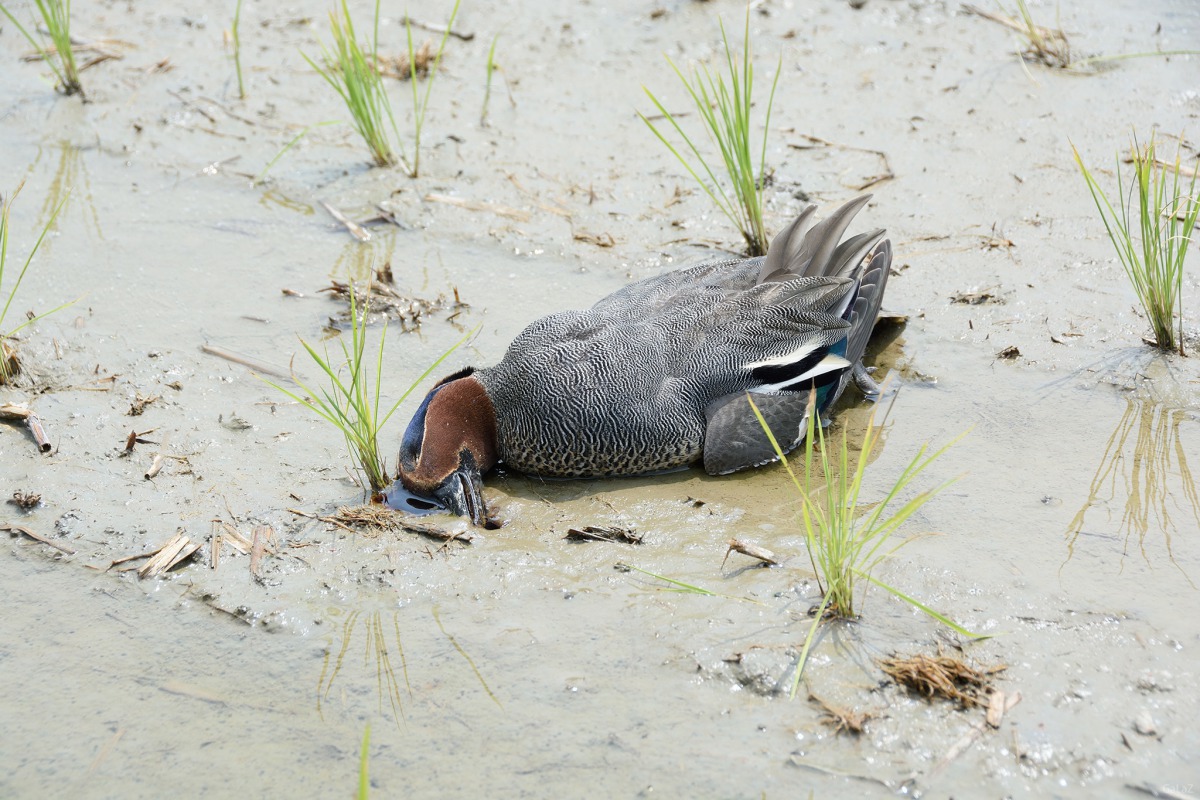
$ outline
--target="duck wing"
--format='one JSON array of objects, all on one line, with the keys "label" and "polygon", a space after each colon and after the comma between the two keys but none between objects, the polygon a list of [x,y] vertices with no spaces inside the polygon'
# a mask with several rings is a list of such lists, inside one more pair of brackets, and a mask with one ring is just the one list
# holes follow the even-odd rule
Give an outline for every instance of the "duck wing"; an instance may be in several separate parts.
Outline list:
[{"label": "duck wing", "polygon": [[741,322],[732,338],[736,350],[760,354],[741,365],[749,372],[749,386],[718,396],[705,408],[706,426],[703,454],[705,469],[712,474],[723,474],[775,460],[777,456],[747,400],[750,394],[785,452],[800,444],[806,431],[809,395],[816,392],[816,406],[821,414],[831,407],[851,380],[856,380],[868,395],[878,392],[861,363],[881,303],[893,254],[883,230],[868,231],[840,242],[854,215],[869,201],[869,194],[847,203],[822,222],[813,224],[810,206],[774,240],[759,269],[756,286],[729,302]]}]

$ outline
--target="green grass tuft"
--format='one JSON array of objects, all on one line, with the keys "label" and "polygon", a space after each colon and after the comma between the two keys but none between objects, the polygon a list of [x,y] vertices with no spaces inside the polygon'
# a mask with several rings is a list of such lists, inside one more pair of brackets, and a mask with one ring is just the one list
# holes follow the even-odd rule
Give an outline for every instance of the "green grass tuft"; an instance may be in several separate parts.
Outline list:
[{"label": "green grass tuft", "polygon": [[643,114],[638,114],[654,134],[683,165],[712,201],[735,225],[743,237],[750,255],[764,255],[769,243],[763,220],[762,200],[767,137],[775,92],[781,71],[782,55],[777,66],[766,108],[761,146],[757,150],[757,165],[751,132],[752,93],[754,85],[749,23],[749,10],[747,6],[742,58],[739,62],[730,46],[723,23],[721,27],[727,74],[715,74],[704,65],[695,69],[689,79],[669,57],[668,62],[684,85],[703,123],[705,134],[720,150],[724,173],[721,179],[692,136],[685,132],[679,121],[648,88],[644,88],[651,101],[684,144],[686,152],[669,141],[663,131]]},{"label": "green grass tuft", "polygon": [[[456,0],[428,73],[423,96],[420,91],[414,68],[411,79],[413,132],[413,151],[410,159],[401,137],[379,67],[379,27],[380,1],[376,0],[374,14],[374,33],[370,49],[366,51],[358,41],[346,0],[341,0],[341,14],[336,11],[330,13],[331,29],[334,41],[334,49],[323,48],[321,65],[305,54],[305,59],[341,96],[351,114],[354,125],[366,143],[377,166],[387,166],[399,163],[411,178],[419,177],[422,133],[434,82],[461,0]],[[416,50],[413,39],[411,21],[406,18],[405,23],[409,66],[416,64]],[[395,149],[388,133],[389,127],[395,138]]]},{"label": "green grass tuft", "polygon": [[327,347],[323,356],[310,344],[301,339],[301,344],[328,379],[327,386],[316,392],[295,375],[292,379],[304,394],[299,394],[265,378],[260,378],[337,427],[344,436],[348,450],[373,494],[382,491],[392,482],[379,448],[379,433],[400,405],[432,371],[476,331],[469,332],[436,360],[402,395],[385,413],[379,406],[383,375],[383,360],[387,326],[385,322],[380,338],[373,382],[368,380],[368,365],[366,361],[366,318],[369,311],[369,299],[363,303],[360,313],[354,288],[350,286],[351,343],[341,340],[342,360],[339,364],[330,356]]},{"label": "green grass tuft", "polygon": [[[1119,156],[1116,165],[1119,214],[1072,143],[1072,150],[1116,252],[1150,321],[1157,346],[1166,351],[1176,350],[1184,356],[1182,285],[1185,261],[1200,208],[1200,198],[1196,197],[1196,170],[1192,170],[1191,180],[1185,184],[1180,178],[1184,171],[1179,148],[1173,163],[1158,160],[1153,133],[1145,149],[1139,146],[1135,135],[1131,148],[1133,179],[1126,187]],[[1179,318],[1177,328],[1173,324],[1176,312]],[[1173,174],[1169,181],[1165,174],[1168,170]],[[1135,229],[1141,244],[1135,243]]]},{"label": "green grass tuft", "polygon": [[874,568],[910,540],[890,544],[891,535],[928,500],[954,482],[954,478],[916,495],[891,513],[887,511],[914,479],[962,436],[927,456],[928,446],[924,444],[881,499],[866,510],[860,500],[867,466],[880,439],[885,422],[875,423],[875,410],[871,414],[856,463],[851,463],[849,442],[844,429],[840,444],[827,442],[816,411],[814,392],[809,401],[802,477],[796,473],[752,399],[750,404],[802,500],[802,517],[809,556],[823,597],[800,654],[790,694],[794,697],[818,628],[825,618],[855,619],[859,578],[877,586],[965,636],[979,638],[944,616],[873,576]]},{"label": "green grass tuft", "polygon": [[359,43],[346,0],[342,0],[340,15],[337,10],[330,12],[331,31],[334,41],[334,49],[323,48],[321,65],[304,53],[304,58],[341,96],[351,115],[354,126],[366,143],[377,166],[387,166],[397,163],[397,158],[389,139],[386,126],[390,123],[392,130],[398,133],[390,102],[386,93],[382,77],[377,70],[379,0],[375,5],[375,36],[370,51],[365,51]]},{"label": "green grass tuft", "polygon": [[48,32],[52,45],[48,49],[23,26],[4,4],[0,4],[0,10],[33,46],[55,73],[59,89],[66,95],[79,94],[82,98],[84,94],[77,67],[70,34],[71,0],[34,0],[43,24]]}]

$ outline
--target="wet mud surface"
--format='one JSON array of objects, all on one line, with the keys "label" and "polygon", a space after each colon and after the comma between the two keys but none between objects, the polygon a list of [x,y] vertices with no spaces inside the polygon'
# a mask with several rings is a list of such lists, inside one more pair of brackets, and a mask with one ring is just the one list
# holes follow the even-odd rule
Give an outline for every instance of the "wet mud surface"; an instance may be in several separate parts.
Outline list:
[{"label": "wet mud surface", "polygon": [[[12,211],[13,246],[21,257],[58,202],[67,201],[13,306],[17,315],[77,302],[23,331],[17,344],[26,372],[0,398],[35,409],[54,443],[43,455],[20,424],[0,425],[0,495],[40,494],[32,509],[5,504],[0,517],[56,544],[5,532],[0,567],[9,605],[0,624],[0,674],[5,680],[2,796],[350,795],[364,727],[371,725],[370,773],[379,796],[887,796],[1118,796],[1143,783],[1197,795],[1197,673],[1200,518],[1192,469],[1200,463],[1200,358],[1161,355],[1141,343],[1149,331],[1071,157],[1070,141],[1110,183],[1112,158],[1134,127],[1194,136],[1200,106],[1194,57],[1129,59],[1088,77],[1019,64],[1011,33],[948,2],[759,3],[750,20],[762,77],[783,57],[768,154],[767,224],[776,231],[811,199],[826,211],[873,184],[861,225],[886,227],[897,251],[885,307],[909,318],[872,355],[898,397],[867,487],[877,498],[922,444],[971,432],[933,465],[927,484],[962,475],[901,531],[914,540],[881,568],[880,577],[992,639],[966,645],[905,604],[872,591],[859,622],[825,627],[806,671],[806,688],[828,705],[870,716],[861,737],[834,733],[817,702],[783,697],[818,598],[787,475],[772,468],[717,479],[692,471],[642,479],[543,483],[510,473],[490,476],[486,496],[506,525],[463,541],[347,530],[316,519],[362,501],[339,434],[221,353],[316,379],[298,340],[330,342],[346,304],[321,290],[390,263],[398,292],[434,307],[388,329],[385,394],[396,397],[467,330],[480,330],[445,366],[494,363],[521,327],[546,312],[586,306],[627,282],[739,248],[736,235],[635,115],[650,110],[642,84],[680,110],[686,101],[662,53],[683,64],[719,53],[718,16],[739,23],[737,3],[676,1],[660,4],[465,4],[455,27],[476,37],[451,40],[430,108],[420,179],[372,167],[349,125],[315,127],[255,185],[251,181],[298,132],[345,113],[301,56],[328,39],[324,6],[246,6],[240,26],[248,96],[240,101],[224,35],[232,9],[215,3],[185,10],[76,4],[75,32],[122,54],[83,73],[90,103],[55,95],[12,28],[0,30],[0,189],[27,182]],[[1085,56],[1194,47],[1200,12],[1191,2],[1161,1],[1061,9],[1061,23]],[[995,685],[1016,702],[993,728],[982,712],[916,698],[884,680],[878,659],[941,648],[977,665],[1006,664]],[[138,578],[136,559],[181,533],[201,548],[164,576]],[[567,531],[593,525],[636,530],[642,544],[567,541]],[[359,220],[391,212],[361,243],[328,215],[322,201]],[[771,549],[783,563],[768,569],[726,548],[733,537]],[[479,126],[488,46],[499,33],[488,127]],[[861,432],[870,408],[848,391],[838,425]],[[623,564],[717,592],[688,595]],[[211,541],[233,528],[250,547],[223,546],[214,569]],[[383,434],[394,453],[415,395]],[[380,24],[385,49],[403,46],[394,15]],[[1194,253],[1184,303],[1200,296]],[[390,87],[401,114],[407,85]],[[1188,346],[1200,353],[1193,313]]]}]

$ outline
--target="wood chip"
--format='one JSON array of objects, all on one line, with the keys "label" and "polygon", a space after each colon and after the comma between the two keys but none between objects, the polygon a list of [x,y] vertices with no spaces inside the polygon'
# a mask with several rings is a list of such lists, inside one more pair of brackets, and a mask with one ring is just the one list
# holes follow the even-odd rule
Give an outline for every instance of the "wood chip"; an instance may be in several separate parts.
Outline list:
[{"label": "wood chip", "polygon": [[243,555],[248,555],[251,551],[253,546],[251,541],[244,536],[234,527],[228,523],[221,523],[224,532],[222,536],[224,542],[228,544]]},{"label": "wood chip", "polygon": [[773,552],[752,543],[742,541],[735,538],[729,540],[727,550],[721,566],[723,568],[731,552],[737,552],[752,557],[769,566],[777,566],[779,562]]},{"label": "wood chip", "polygon": [[275,553],[275,549],[272,543],[274,536],[273,528],[268,525],[257,525],[253,530],[252,536],[250,570],[255,577],[261,579],[261,561],[265,552]]},{"label": "wood chip", "polygon": [[1006,708],[1007,697],[1004,691],[996,689],[990,695],[986,713],[986,723],[993,728],[998,728],[1003,718]]},{"label": "wood chip", "polygon": [[14,534],[27,536],[29,538],[58,550],[66,554],[71,555],[75,554],[74,550],[47,539],[36,533],[28,527],[8,522],[0,523],[0,529]]}]

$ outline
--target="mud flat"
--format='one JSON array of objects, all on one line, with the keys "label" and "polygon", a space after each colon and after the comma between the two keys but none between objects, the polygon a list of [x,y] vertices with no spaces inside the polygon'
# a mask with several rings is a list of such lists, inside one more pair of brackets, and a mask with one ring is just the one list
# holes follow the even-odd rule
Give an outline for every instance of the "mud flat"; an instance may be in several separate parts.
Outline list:
[{"label": "mud flat", "polygon": [[[897,250],[886,306],[909,317],[873,354],[899,395],[873,475],[882,487],[921,445],[972,432],[935,464],[930,481],[963,475],[903,529],[917,538],[879,571],[887,581],[993,639],[964,643],[883,592],[868,595],[860,622],[825,628],[806,673],[814,700],[781,696],[819,597],[786,476],[775,468],[715,480],[694,471],[640,480],[541,483],[511,474],[489,478],[487,496],[506,525],[469,541],[340,527],[321,520],[363,501],[338,434],[255,377],[252,370],[314,374],[297,341],[330,342],[346,303],[321,290],[390,263],[397,291],[424,311],[389,330],[387,392],[395,397],[466,330],[480,332],[446,367],[495,362],[520,328],[542,313],[587,305],[626,282],[740,247],[736,234],[635,115],[651,111],[642,84],[680,110],[686,101],[662,53],[684,65],[719,53],[718,19],[741,20],[736,2],[464,3],[446,54],[430,108],[420,179],[373,167],[349,124],[314,127],[255,184],[252,179],[303,129],[346,113],[301,56],[328,38],[325,4],[243,8],[240,28],[247,97],[240,100],[226,43],[233,5],[202,4],[185,11],[111,3],[75,5],[74,32],[118,55],[83,72],[89,103],[56,95],[10,25],[0,30],[0,191],[27,181],[12,214],[14,248],[26,248],[63,198],[66,203],[13,306],[18,315],[77,301],[21,333],[22,374],[0,397],[37,411],[53,447],[43,454],[22,423],[0,423],[0,495],[40,499],[5,507],[0,573],[9,603],[0,626],[0,673],[6,686],[0,789],[3,796],[321,796],[352,793],[364,727],[371,725],[370,776],[378,796],[887,796],[1136,796],[1130,785],[1200,795],[1195,765],[1200,519],[1192,468],[1200,464],[1200,358],[1158,355],[1070,153],[1072,141],[1103,179],[1132,131],[1184,134],[1193,163],[1200,110],[1195,56],[1134,58],[1083,76],[1019,62],[1012,32],[946,2],[758,2],[750,19],[761,76],[783,59],[768,152],[767,226],[775,231],[809,201],[828,209],[865,189],[875,193],[862,224],[886,226]],[[1062,5],[1060,23],[1083,56],[1193,48],[1200,11],[1191,1]],[[879,660],[939,649],[977,667],[998,664],[1003,716],[917,697],[886,679]],[[181,535],[194,553],[154,577],[142,557]],[[586,525],[635,530],[641,544],[565,540]],[[770,569],[736,553],[721,565],[731,537],[769,548],[783,563]],[[499,33],[487,127],[479,126],[488,49]],[[322,204],[361,222],[385,214],[360,242]],[[839,425],[862,426],[867,407],[848,396]],[[386,15],[380,41],[398,53],[404,28]],[[687,594],[620,563],[716,592]],[[1194,253],[1184,304],[1200,296]],[[1054,5],[1033,3],[1036,18],[1054,21]],[[1200,353],[1193,315],[1188,347]]]}]

